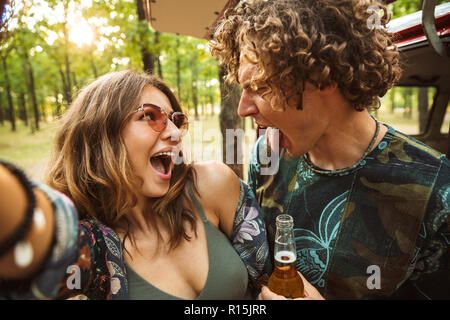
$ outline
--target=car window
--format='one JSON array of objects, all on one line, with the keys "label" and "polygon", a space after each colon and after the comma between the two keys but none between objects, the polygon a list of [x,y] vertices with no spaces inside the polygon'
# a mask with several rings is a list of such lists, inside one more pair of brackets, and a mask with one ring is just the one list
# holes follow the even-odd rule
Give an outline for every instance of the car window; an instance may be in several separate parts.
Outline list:
[{"label": "car window", "polygon": [[[401,86],[396,86],[389,91],[381,100],[381,109],[372,112],[379,120],[392,126],[397,130],[409,135],[419,135],[424,133],[430,111],[432,107],[437,91],[436,87]],[[445,134],[449,132],[450,118],[450,109],[447,107],[446,115],[441,127],[441,132]]]}]

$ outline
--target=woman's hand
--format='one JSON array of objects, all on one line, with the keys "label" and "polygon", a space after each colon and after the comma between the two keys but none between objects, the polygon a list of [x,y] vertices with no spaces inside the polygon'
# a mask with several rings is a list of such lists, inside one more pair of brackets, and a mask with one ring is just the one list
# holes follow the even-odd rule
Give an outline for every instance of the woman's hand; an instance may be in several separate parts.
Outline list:
[{"label": "woman's hand", "polygon": [[[307,281],[299,271],[298,273],[302,279],[304,284],[304,288],[305,296],[304,298],[298,298],[294,300],[325,300],[323,297],[316,288]],[[261,292],[258,296],[258,300],[287,300],[285,297],[274,293],[267,287],[263,285]]]}]

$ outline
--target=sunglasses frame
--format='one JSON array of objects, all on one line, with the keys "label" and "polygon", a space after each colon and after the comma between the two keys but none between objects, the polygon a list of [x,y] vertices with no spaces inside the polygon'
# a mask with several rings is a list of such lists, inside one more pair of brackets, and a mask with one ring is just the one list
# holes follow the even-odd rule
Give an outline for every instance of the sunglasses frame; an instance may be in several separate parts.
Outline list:
[{"label": "sunglasses frame", "polygon": [[[156,130],[150,123],[151,122],[148,123],[151,128],[156,132],[160,132],[164,131],[167,126],[167,121],[169,120],[173,123],[175,124],[173,117],[175,115],[183,115],[186,119],[186,129],[181,128],[177,127],[180,131],[181,130],[187,131],[189,127],[189,118],[185,113],[177,111],[173,111],[169,114],[161,107],[157,105],[150,103],[145,103],[143,104],[137,108],[135,112],[143,112],[145,118],[147,118],[147,116],[145,113],[144,108],[145,106],[149,106],[157,109],[161,112],[166,116],[164,123],[164,128],[160,130]],[[147,119],[147,121],[151,120],[152,119]]]}]

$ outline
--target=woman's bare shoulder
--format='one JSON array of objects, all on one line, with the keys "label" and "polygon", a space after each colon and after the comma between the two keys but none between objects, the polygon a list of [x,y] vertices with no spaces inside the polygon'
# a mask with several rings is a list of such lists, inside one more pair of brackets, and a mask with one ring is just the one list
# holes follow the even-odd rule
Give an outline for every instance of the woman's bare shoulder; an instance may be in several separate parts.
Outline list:
[{"label": "woman's bare shoulder", "polygon": [[232,169],[222,162],[210,160],[212,161],[207,161],[195,163],[193,166],[196,172],[197,176],[196,182],[200,192],[204,192],[205,194],[221,192],[230,192],[235,191],[236,187],[239,193],[239,180],[237,176]]},{"label": "woman's bare shoulder", "polygon": [[196,183],[198,192],[200,197],[200,201],[203,207],[213,212],[219,220],[221,230],[225,232],[229,237],[236,209],[238,204],[240,191],[240,184],[239,179],[232,169],[222,162],[213,161],[194,163],[194,168],[196,172]]}]

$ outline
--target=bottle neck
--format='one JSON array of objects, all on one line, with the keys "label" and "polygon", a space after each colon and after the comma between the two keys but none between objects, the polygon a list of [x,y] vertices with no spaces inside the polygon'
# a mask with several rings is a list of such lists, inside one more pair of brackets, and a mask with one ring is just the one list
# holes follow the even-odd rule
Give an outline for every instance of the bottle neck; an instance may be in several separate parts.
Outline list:
[{"label": "bottle neck", "polygon": [[287,227],[289,228],[277,228],[275,237],[274,252],[275,255],[280,252],[289,252],[293,254],[296,258],[296,254],[295,241],[292,227]]}]

